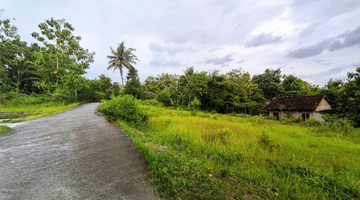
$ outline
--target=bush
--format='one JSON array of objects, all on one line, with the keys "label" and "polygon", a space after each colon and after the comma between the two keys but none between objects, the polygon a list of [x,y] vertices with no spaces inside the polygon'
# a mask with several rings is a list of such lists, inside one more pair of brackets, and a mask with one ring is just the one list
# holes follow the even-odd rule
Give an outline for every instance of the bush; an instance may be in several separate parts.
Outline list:
[{"label": "bush", "polygon": [[139,125],[147,122],[148,120],[148,116],[145,112],[140,106],[136,99],[132,96],[130,95],[126,95],[124,96],[120,96],[116,97],[111,100],[102,102],[98,109],[105,114],[110,121],[115,121],[119,120],[124,121],[130,124],[131,125]]},{"label": "bush", "polygon": [[312,118],[308,119],[307,120],[303,122],[306,126],[313,127],[323,126],[321,125],[325,124],[315,119],[310,119]]},{"label": "bush", "polygon": [[162,90],[161,90],[157,92],[157,96],[156,97],[158,101],[163,103],[165,107],[166,106],[171,106],[173,105],[173,101],[172,101],[170,92],[166,89]]},{"label": "bush", "polygon": [[293,118],[292,121],[294,123],[299,123],[303,122],[303,119],[301,118]]},{"label": "bush", "polygon": [[270,120],[280,120],[275,116],[266,116],[263,118]]}]

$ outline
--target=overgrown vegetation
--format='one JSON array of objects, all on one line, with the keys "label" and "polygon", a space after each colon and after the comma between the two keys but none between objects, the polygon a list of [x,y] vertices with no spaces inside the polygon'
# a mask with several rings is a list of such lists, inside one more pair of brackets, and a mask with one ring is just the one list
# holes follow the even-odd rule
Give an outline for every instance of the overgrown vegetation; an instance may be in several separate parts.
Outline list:
[{"label": "overgrown vegetation", "polygon": [[[146,159],[151,169],[150,174],[151,179],[155,182],[161,194],[167,199],[313,199],[355,199],[360,198],[360,168],[358,167],[360,150],[359,129],[353,129],[346,133],[342,130],[334,128],[330,125],[315,125],[311,122],[286,122],[266,119],[261,117],[236,116],[196,112],[196,117],[189,111],[152,106],[145,102],[141,107],[146,110],[150,117],[149,122],[145,124],[130,125],[119,119],[118,124],[127,132]],[[324,132],[318,131],[320,127],[333,131],[334,135],[329,135]]]},{"label": "overgrown vegetation", "polygon": [[120,96],[116,97],[109,101],[105,101],[97,108],[107,116],[109,120],[113,121],[120,120],[124,121],[132,125],[139,125],[147,122],[148,120],[148,116],[144,110],[144,109],[140,107],[139,103],[133,96],[129,95],[124,95],[126,96]]}]

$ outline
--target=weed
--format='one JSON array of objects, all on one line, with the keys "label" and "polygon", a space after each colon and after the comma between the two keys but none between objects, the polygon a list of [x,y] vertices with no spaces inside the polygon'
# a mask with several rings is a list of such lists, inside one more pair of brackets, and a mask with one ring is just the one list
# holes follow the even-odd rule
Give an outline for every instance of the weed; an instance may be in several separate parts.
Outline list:
[{"label": "weed", "polygon": [[0,134],[7,132],[13,129],[9,128],[11,127],[6,126],[0,125]]}]

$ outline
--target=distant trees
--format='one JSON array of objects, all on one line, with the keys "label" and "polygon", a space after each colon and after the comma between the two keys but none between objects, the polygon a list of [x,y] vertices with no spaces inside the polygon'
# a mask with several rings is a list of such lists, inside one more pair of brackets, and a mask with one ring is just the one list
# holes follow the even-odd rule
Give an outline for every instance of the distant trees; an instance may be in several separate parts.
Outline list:
[{"label": "distant trees", "polygon": [[360,68],[354,73],[349,73],[347,84],[340,80],[335,81],[331,80],[324,88],[320,88],[292,75],[282,75],[280,69],[274,70],[270,69],[266,69],[264,74],[256,75],[251,78],[249,73],[238,70],[233,70],[225,74],[220,74],[220,71],[207,72],[203,71],[201,72],[195,71],[194,67],[188,67],[181,76],[169,74],[162,74],[155,77],[150,75],[145,81],[144,86],[146,91],[154,92],[158,101],[162,102],[166,106],[178,106],[188,108],[195,99],[200,102],[199,105],[202,110],[213,111],[225,113],[237,112],[251,114],[256,114],[264,105],[275,97],[288,96],[302,96],[325,95],[329,98],[333,109],[339,116],[346,116],[360,126],[360,80]]},{"label": "distant trees", "polygon": [[260,108],[262,104],[258,102],[264,102],[264,100],[260,93],[260,89],[250,81],[250,74],[236,70],[233,71],[226,74],[220,74],[219,71],[210,72],[199,72],[195,71],[194,67],[188,67],[182,76],[167,74],[158,75],[157,77],[149,76],[145,81],[144,85],[146,91],[150,91],[156,93],[158,101],[159,101],[168,106],[182,106],[188,108],[195,103],[192,101],[199,101],[199,105],[202,110],[214,111],[223,113],[236,112],[241,112],[252,113],[257,112]]},{"label": "distant trees", "polygon": [[268,69],[265,70],[265,73],[257,75],[254,75],[252,79],[252,83],[257,84],[259,89],[261,89],[261,92],[265,98],[269,100],[275,97],[282,96],[284,95],[284,89],[281,84],[281,79],[282,77],[280,68],[276,70]]},{"label": "distant trees", "polygon": [[127,50],[123,42],[119,44],[116,50],[116,51],[111,48],[113,47],[110,47],[111,53],[111,55],[107,56],[110,60],[108,64],[110,64],[107,69],[113,69],[114,71],[117,69],[119,69],[122,82],[123,87],[124,86],[123,75],[123,67],[127,68],[129,70],[134,68],[132,64],[136,64],[137,63],[135,62],[140,60],[132,52],[137,50],[129,47]]}]

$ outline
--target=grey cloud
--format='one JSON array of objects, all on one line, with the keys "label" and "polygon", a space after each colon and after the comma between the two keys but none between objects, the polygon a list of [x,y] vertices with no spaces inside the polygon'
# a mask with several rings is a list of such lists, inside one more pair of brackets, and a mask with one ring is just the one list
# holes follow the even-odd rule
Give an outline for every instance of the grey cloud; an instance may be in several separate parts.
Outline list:
[{"label": "grey cloud", "polygon": [[243,59],[237,62],[238,63],[240,64],[245,62],[245,60]]},{"label": "grey cloud", "polygon": [[343,39],[343,41],[336,40],[329,46],[329,50],[331,51],[335,51],[343,48],[350,47],[355,45],[360,44],[360,25],[358,28],[353,31],[347,32],[338,36],[337,39]]},{"label": "grey cloud", "polygon": [[177,67],[181,65],[180,62],[173,59],[172,60],[168,60],[163,57],[156,57],[155,59],[151,60],[149,64],[152,66],[159,67]]},{"label": "grey cloud", "polygon": [[329,41],[326,41],[310,46],[298,49],[294,51],[290,51],[286,56],[286,57],[291,58],[303,58],[310,57],[321,54],[327,47],[329,45]]},{"label": "grey cloud", "polygon": [[151,43],[149,44],[149,48],[152,52],[156,53],[160,53],[165,52],[169,55],[174,55],[180,52],[185,51],[195,51],[191,48],[178,47],[162,46],[156,43]]},{"label": "grey cloud", "polygon": [[225,65],[230,62],[233,61],[232,55],[227,55],[227,56],[220,58],[215,58],[207,59],[206,58],[205,63],[209,64],[220,65]]},{"label": "grey cloud", "polygon": [[286,56],[288,58],[303,58],[315,56],[320,54],[325,50],[334,51],[353,46],[360,44],[360,25],[358,28],[353,31],[347,32],[344,33],[335,37],[327,39],[314,45],[313,45],[295,50],[294,51],[290,51]]},{"label": "grey cloud", "polygon": [[340,66],[338,67],[334,67],[324,72],[320,73],[320,75],[324,76],[328,75],[337,74],[345,70],[346,68],[347,67]]},{"label": "grey cloud", "polygon": [[356,63],[351,65],[352,67],[359,68],[360,67],[360,63]]},{"label": "grey cloud", "polygon": [[254,47],[260,46],[268,44],[277,43],[281,42],[281,37],[277,36],[272,36],[270,32],[270,34],[263,33],[259,35],[256,35],[250,39],[250,40],[245,46],[249,48]]},{"label": "grey cloud", "polygon": [[[317,78],[325,76],[335,75],[336,76],[334,77],[339,77],[337,75],[346,70],[348,70],[355,67],[355,68],[360,66],[360,63],[356,63],[352,64],[343,66],[339,66],[331,68],[326,71],[317,74],[303,75],[298,77],[301,78]],[[345,79],[347,77],[341,77],[341,79]]]},{"label": "grey cloud", "polygon": [[323,66],[327,66],[331,64],[330,62],[326,62],[325,60],[313,59],[315,60],[312,60],[315,64]]}]

